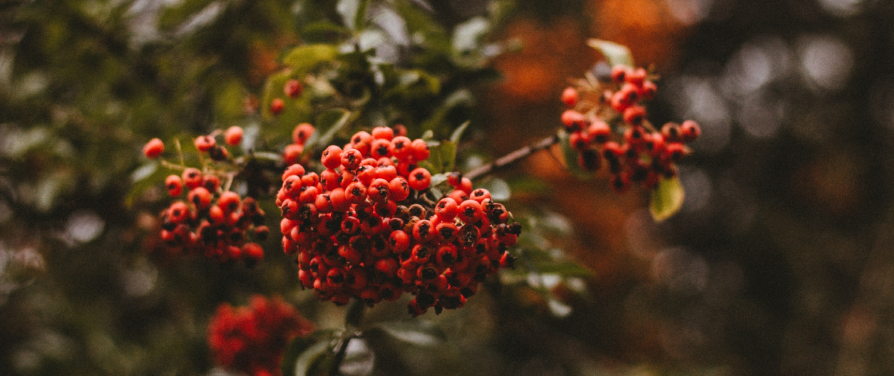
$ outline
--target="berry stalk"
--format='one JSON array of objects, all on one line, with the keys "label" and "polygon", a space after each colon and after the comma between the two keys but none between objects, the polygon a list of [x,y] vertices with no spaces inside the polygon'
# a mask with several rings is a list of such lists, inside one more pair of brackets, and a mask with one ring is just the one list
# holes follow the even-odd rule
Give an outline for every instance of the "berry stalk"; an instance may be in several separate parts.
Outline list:
[{"label": "berry stalk", "polygon": [[529,156],[534,153],[552,146],[560,141],[558,134],[550,136],[516,150],[489,163],[474,169],[463,176],[471,180],[483,177],[497,170],[505,167]]}]

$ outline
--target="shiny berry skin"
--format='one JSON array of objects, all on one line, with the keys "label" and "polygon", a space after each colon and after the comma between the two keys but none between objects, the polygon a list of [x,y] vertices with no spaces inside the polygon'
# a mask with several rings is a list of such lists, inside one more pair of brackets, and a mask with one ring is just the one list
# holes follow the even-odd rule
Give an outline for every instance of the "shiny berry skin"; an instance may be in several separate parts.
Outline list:
[{"label": "shiny berry skin", "polygon": [[306,171],[304,167],[300,164],[295,163],[289,166],[284,172],[282,176],[283,181],[284,180],[289,176],[290,176],[294,175],[299,177],[299,178],[304,175]]},{"label": "shiny berry skin", "polygon": [[473,190],[470,195],[470,199],[472,199],[481,203],[486,200],[491,198],[492,197],[490,192],[486,189],[482,188],[478,188],[478,189]]},{"label": "shiny berry skin", "polygon": [[374,202],[382,202],[386,201],[389,197],[390,193],[390,189],[389,182],[384,179],[377,178],[370,184],[367,190],[367,194],[370,200]]},{"label": "shiny berry skin", "polygon": [[412,142],[411,146],[413,151],[413,156],[417,162],[425,160],[430,156],[430,149],[428,145],[423,139],[417,139]]},{"label": "shiny berry skin", "polygon": [[201,152],[207,152],[216,146],[216,141],[213,137],[206,135],[197,137],[194,141],[195,147]]},{"label": "shiny berry skin", "polygon": [[459,206],[459,210],[458,217],[465,223],[474,223],[481,219],[483,215],[483,211],[479,202],[469,199],[462,202]]},{"label": "shiny berry skin", "polygon": [[392,232],[389,236],[389,244],[391,248],[393,253],[399,254],[402,253],[408,249],[410,245],[410,236],[405,232],[401,230],[397,230]]},{"label": "shiny berry skin", "polygon": [[285,83],[283,90],[285,95],[291,98],[296,98],[300,96],[303,90],[303,86],[297,79],[292,79]]},{"label": "shiny berry skin", "polygon": [[646,112],[644,108],[638,105],[634,105],[625,109],[623,113],[623,117],[624,121],[631,125],[637,126],[641,125],[645,117]]},{"label": "shiny berry skin", "polygon": [[284,111],[285,107],[285,102],[280,98],[276,98],[271,101],[269,111],[274,115],[278,115]]},{"label": "shiny berry skin", "polygon": [[223,192],[218,199],[217,205],[227,213],[235,212],[240,206],[241,200],[240,196],[236,193],[231,191]]},{"label": "shiny berry skin", "polygon": [[426,242],[434,239],[437,235],[435,227],[429,220],[422,219],[416,222],[413,227],[413,236],[417,241],[422,242]]},{"label": "shiny berry skin", "polygon": [[153,138],[143,146],[143,154],[150,159],[154,159],[161,155],[164,151],[164,143],[158,138]]},{"label": "shiny berry skin", "polygon": [[399,160],[405,160],[412,155],[413,151],[412,145],[412,141],[408,138],[404,136],[396,136],[391,141],[390,151],[393,157],[397,158]]},{"label": "shiny berry skin", "polygon": [[417,168],[410,173],[408,181],[410,188],[419,191],[424,190],[429,188],[431,181],[431,175],[426,169],[419,167],[421,168]]},{"label": "shiny berry skin", "polygon": [[389,182],[389,188],[390,192],[389,197],[394,201],[401,201],[406,200],[410,193],[410,187],[408,181],[402,177],[396,177]]},{"label": "shiny berry skin", "polygon": [[183,189],[183,182],[180,176],[176,175],[171,175],[166,178],[165,182],[165,186],[170,196],[174,197],[181,196]]},{"label": "shiny berry skin", "polygon": [[183,201],[178,201],[171,204],[167,212],[168,218],[171,222],[176,223],[180,223],[186,220],[189,215],[189,211],[188,207]]},{"label": "shiny berry skin", "polygon": [[572,108],[579,102],[580,96],[578,90],[573,87],[566,87],[561,94],[561,101],[568,107]]},{"label": "shiny berry skin", "polygon": [[341,154],[340,163],[344,168],[349,170],[353,170],[357,169],[364,158],[359,150],[355,149],[344,150]]},{"label": "shiny berry skin", "polygon": [[326,168],[333,169],[340,167],[342,164],[341,160],[342,150],[341,148],[335,145],[331,145],[325,149],[321,157],[321,162]]},{"label": "shiny berry skin", "polygon": [[345,190],[345,196],[348,202],[355,204],[359,204],[365,201],[367,196],[367,188],[360,182],[352,182]]},{"label": "shiny berry skin", "polygon": [[195,168],[187,168],[182,172],[182,177],[183,181],[187,188],[192,189],[199,187],[202,183],[203,177],[201,171]]},{"label": "shiny berry skin", "polygon": [[371,142],[370,148],[370,157],[377,159],[390,156],[390,152],[391,140],[385,139],[376,139]]},{"label": "shiny berry skin", "polygon": [[454,218],[459,214],[459,206],[454,199],[449,197],[445,197],[440,200],[436,205],[434,209],[437,216],[443,221],[450,221]]},{"label": "shiny berry skin", "polygon": [[395,135],[393,129],[389,127],[377,127],[372,130],[371,134],[374,139],[384,139],[389,141],[393,139]]}]

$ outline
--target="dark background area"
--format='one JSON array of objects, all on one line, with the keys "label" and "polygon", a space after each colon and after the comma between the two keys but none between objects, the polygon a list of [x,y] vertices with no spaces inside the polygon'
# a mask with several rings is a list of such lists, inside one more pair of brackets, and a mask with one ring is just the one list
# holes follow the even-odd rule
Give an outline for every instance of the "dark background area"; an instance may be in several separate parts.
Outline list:
[{"label": "dark background area", "polygon": [[[609,190],[606,175],[580,182],[544,152],[499,175],[509,180],[531,175],[548,187],[538,192],[512,196],[513,207],[554,211],[568,218],[576,234],[565,250],[595,274],[586,283],[588,294],[567,299],[575,311],[563,319],[550,316],[514,290],[492,287],[468,307],[437,318],[455,334],[443,349],[421,351],[380,343],[380,372],[506,374],[887,375],[894,369],[894,210],[891,206],[894,115],[894,3],[869,0],[608,0],[547,2],[520,0],[490,39],[521,41],[523,49],[498,56],[492,63],[504,77],[492,87],[476,88],[475,126],[468,152],[495,157],[554,133],[559,124],[561,90],[593,65],[599,56],[584,43],[592,36],[628,45],[638,65],[652,66],[659,75],[659,98],[649,106],[651,123],[695,119],[704,131],[679,172],[687,197],[681,213],[659,224],[648,216],[648,192],[634,191],[620,196]],[[133,174],[144,161],[139,149],[150,137],[187,138],[243,120],[243,98],[260,93],[265,77],[278,69],[282,51],[300,42],[300,1],[189,1],[167,3],[159,1],[0,1],[0,374],[29,375],[82,374],[216,374],[204,343],[205,325],[219,302],[245,303],[252,293],[281,294],[321,327],[337,327],[340,310],[297,290],[293,268],[271,240],[266,260],[258,269],[224,267],[198,259],[170,260],[152,253],[151,223],[164,202],[128,197]],[[432,1],[432,11],[447,29],[488,9],[485,1]],[[400,352],[429,366],[389,363],[389,354]],[[385,308],[370,314],[372,318],[402,315]]]}]

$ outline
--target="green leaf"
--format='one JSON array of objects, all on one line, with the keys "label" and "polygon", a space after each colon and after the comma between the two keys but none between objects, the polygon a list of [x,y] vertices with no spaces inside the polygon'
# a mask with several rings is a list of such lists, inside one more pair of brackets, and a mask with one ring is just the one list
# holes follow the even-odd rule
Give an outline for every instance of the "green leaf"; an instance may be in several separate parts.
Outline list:
[{"label": "green leaf", "polygon": [[338,55],[338,51],[336,46],[327,44],[313,44],[296,47],[287,52],[282,61],[292,68],[291,76],[300,76],[309,72],[317,65],[323,62],[335,60]]},{"label": "green leaf", "polygon": [[491,198],[495,201],[504,201],[509,199],[511,195],[511,191],[509,185],[504,180],[497,178],[491,178],[482,184],[481,188],[487,189],[491,193]]},{"label": "green leaf", "polygon": [[366,11],[369,1],[367,0],[340,0],[336,8],[338,12],[342,17],[346,26],[353,30],[357,31],[362,29],[365,23],[366,15]]},{"label": "green leaf", "polygon": [[163,180],[168,172],[167,169],[159,168],[159,164],[153,160],[140,167],[131,174],[132,185],[130,190],[125,199],[125,205],[129,207],[147,190],[153,187],[163,185]]},{"label": "green leaf", "polygon": [[393,321],[378,323],[370,331],[380,330],[391,337],[398,340],[411,344],[419,346],[435,346],[443,343],[446,339],[446,334],[441,327],[430,321],[417,319],[408,321]]},{"label": "green leaf", "polygon": [[592,178],[594,174],[583,169],[578,162],[578,158],[579,152],[573,148],[571,146],[568,140],[568,135],[564,130],[560,130],[559,133],[561,149],[565,161],[566,169],[576,177],[582,179],[588,179]]},{"label": "green leaf", "polygon": [[621,65],[625,65],[629,67],[634,67],[634,63],[632,55],[630,51],[626,46],[605,40],[595,39],[590,39],[586,42],[589,46],[599,51],[606,59],[610,66]]},{"label": "green leaf", "polygon": [[331,109],[317,116],[315,123],[316,130],[306,144],[305,153],[316,147],[329,144],[337,133],[349,122],[351,112],[343,109]]},{"label": "green leaf", "polygon": [[662,221],[670,217],[680,210],[684,201],[684,191],[677,177],[671,178],[662,178],[659,182],[658,186],[653,190],[651,195],[650,210],[653,218],[657,221]]},{"label": "green leaf", "polygon": [[467,121],[454,130],[450,137],[450,141],[456,144],[458,144],[463,134],[470,124],[470,121]]},{"label": "green leaf", "polygon": [[426,168],[433,175],[453,171],[455,166],[455,160],[457,148],[456,144],[450,141],[443,141],[438,143],[429,143],[430,151],[430,155],[428,159],[419,163],[419,166]]},{"label": "green leaf", "polygon": [[297,376],[321,375],[325,373],[320,365],[326,358],[331,357],[329,345],[328,341],[320,341],[310,346],[297,357],[295,361],[292,375]]}]

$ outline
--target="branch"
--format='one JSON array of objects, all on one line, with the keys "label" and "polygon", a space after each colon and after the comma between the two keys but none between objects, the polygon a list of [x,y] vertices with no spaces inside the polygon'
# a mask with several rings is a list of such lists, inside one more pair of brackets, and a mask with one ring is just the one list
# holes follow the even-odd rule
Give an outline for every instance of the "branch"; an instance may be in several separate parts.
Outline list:
[{"label": "branch", "polygon": [[485,176],[498,169],[500,169],[529,156],[536,152],[547,148],[559,142],[559,135],[553,135],[514,151],[489,163],[479,167],[463,175],[472,180]]}]

